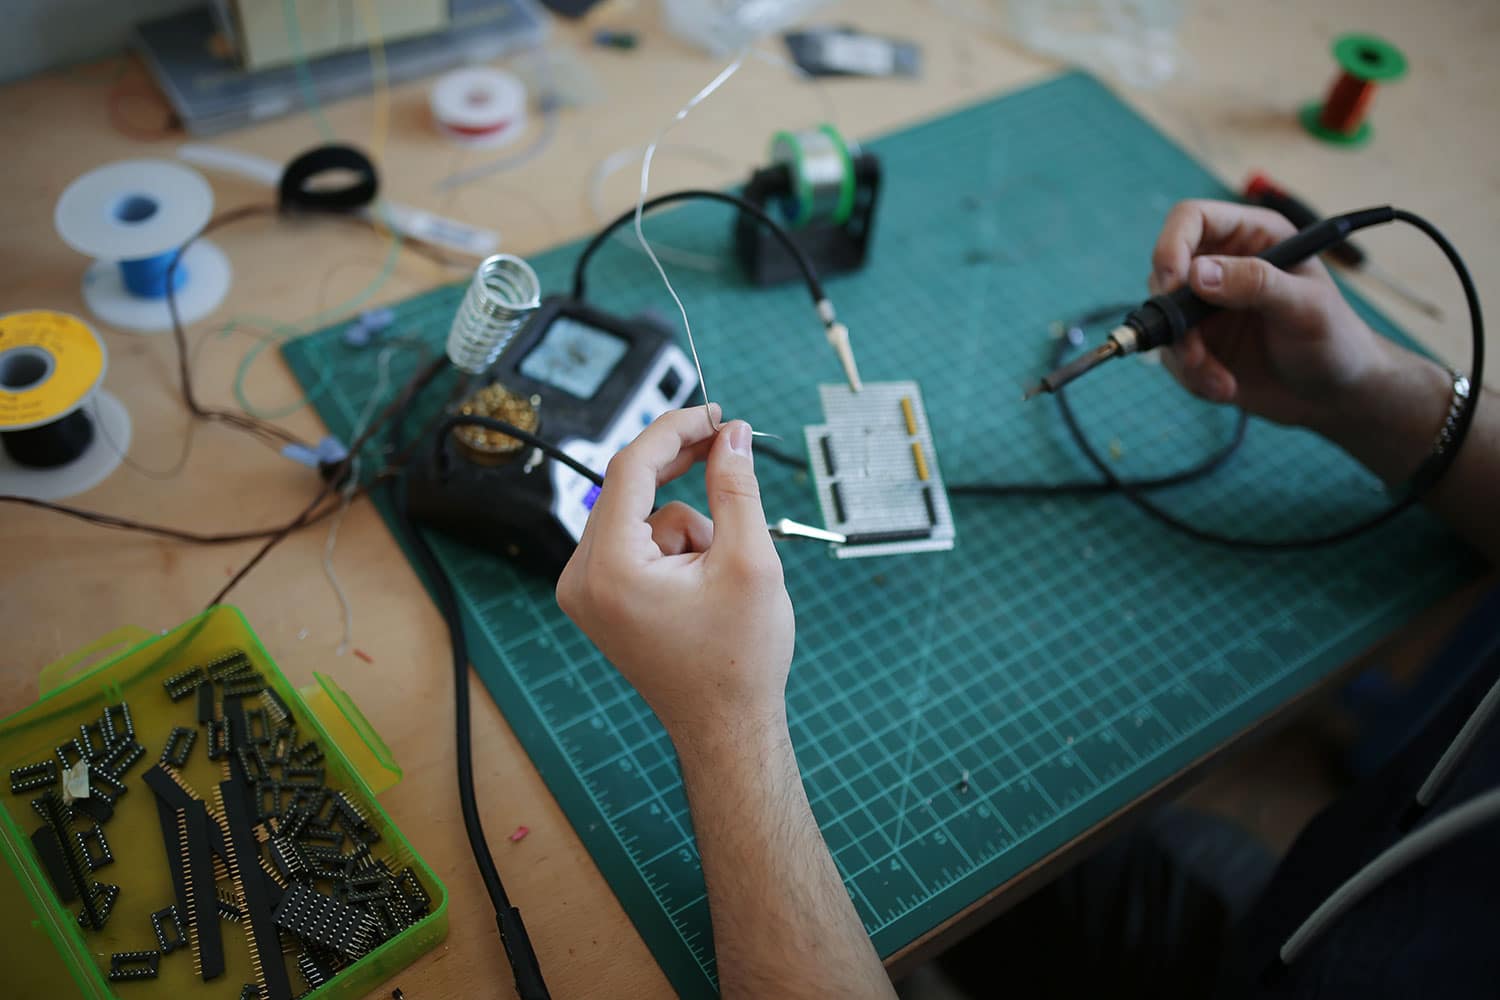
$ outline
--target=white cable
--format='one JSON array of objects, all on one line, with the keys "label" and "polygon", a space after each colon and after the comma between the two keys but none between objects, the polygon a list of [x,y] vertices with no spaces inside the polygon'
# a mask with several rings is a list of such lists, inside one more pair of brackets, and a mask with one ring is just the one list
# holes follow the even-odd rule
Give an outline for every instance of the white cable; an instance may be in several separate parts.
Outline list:
[{"label": "white cable", "polygon": [[1290,964],[1333,923],[1364,898],[1408,865],[1452,840],[1500,817],[1500,789],[1493,789],[1441,814],[1409,834],[1371,861],[1330,895],[1284,943],[1279,953],[1283,964]]},{"label": "white cable", "polygon": [[642,162],[639,191],[634,213],[634,231],[640,245],[659,275],[680,313],[706,406],[711,401],[686,309],[657,256],[644,235],[642,224],[644,204],[648,197],[650,169],[658,146],[672,128],[684,119],[700,103],[715,92],[739,70],[748,54],[742,50],[718,75],[688,101],[658,133],[647,147]]},{"label": "white cable", "polygon": [[[1500,679],[1497,679],[1442,755],[1417,792],[1416,801],[1420,807],[1428,807],[1453,772],[1468,754],[1474,742],[1489,724],[1500,709]],[[1499,637],[1488,649],[1475,660],[1482,663],[1500,644]]]},{"label": "white cable", "polygon": [[[344,631],[335,655],[343,656],[351,648],[354,623],[352,606],[334,567],[333,558],[340,526],[351,505],[354,492],[358,489],[360,472],[360,457],[355,455],[351,464],[348,481],[342,491],[342,504],[332,521],[325,545],[322,562],[325,575],[340,604]],[[382,349],[377,359],[377,382],[351,432],[351,440],[357,439],[364,431],[388,388],[390,360],[397,348],[394,344]]]},{"label": "white cable", "polygon": [[[600,160],[592,172],[589,184],[589,203],[596,222],[602,225],[612,220],[617,213],[608,211],[604,203],[603,188],[608,178],[643,156],[646,146],[633,146],[614,151]],[[678,266],[707,273],[718,273],[725,269],[719,256],[699,253],[659,243],[654,247],[660,259]],[[688,145],[672,144],[659,146],[658,152],[683,153],[709,166],[726,169],[736,166],[735,161],[711,149]],[[643,251],[630,233],[621,231],[614,238],[637,253]]]}]

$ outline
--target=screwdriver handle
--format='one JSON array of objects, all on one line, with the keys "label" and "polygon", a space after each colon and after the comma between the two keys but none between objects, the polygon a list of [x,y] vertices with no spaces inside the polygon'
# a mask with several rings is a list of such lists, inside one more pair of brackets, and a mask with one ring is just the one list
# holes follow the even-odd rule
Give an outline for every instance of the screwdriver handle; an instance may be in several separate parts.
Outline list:
[{"label": "screwdriver handle", "polygon": [[[1245,201],[1255,205],[1268,208],[1281,214],[1300,230],[1312,225],[1322,217],[1308,204],[1275,184],[1263,174],[1256,173],[1249,179],[1243,194]],[[1344,240],[1323,251],[1333,260],[1348,267],[1357,269],[1364,264],[1366,256],[1362,249],[1352,242]]]},{"label": "screwdriver handle", "polygon": [[[1187,283],[1172,292],[1154,296],[1129,314],[1122,324],[1135,332],[1134,344],[1126,348],[1126,352],[1143,351],[1173,343],[1220,309],[1198,297]],[[1385,206],[1332,217],[1316,222],[1258,255],[1262,259],[1281,270],[1287,270],[1344,240],[1354,230],[1393,220],[1394,214],[1392,207]]]}]

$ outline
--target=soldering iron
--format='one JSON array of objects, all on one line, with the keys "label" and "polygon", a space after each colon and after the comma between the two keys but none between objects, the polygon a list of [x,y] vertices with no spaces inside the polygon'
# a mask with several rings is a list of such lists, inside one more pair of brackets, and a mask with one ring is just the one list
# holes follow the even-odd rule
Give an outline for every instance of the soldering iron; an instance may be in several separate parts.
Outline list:
[{"label": "soldering iron", "polygon": [[[1185,284],[1174,291],[1154,296],[1128,314],[1120,325],[1111,331],[1104,343],[1053,371],[1024,394],[1024,400],[1045,392],[1051,393],[1108,360],[1173,344],[1220,308],[1196,296],[1189,285]],[[1352,212],[1318,221],[1258,255],[1262,259],[1281,270],[1288,270],[1344,241],[1354,231],[1397,220],[1411,221],[1407,214],[1387,205]]]}]

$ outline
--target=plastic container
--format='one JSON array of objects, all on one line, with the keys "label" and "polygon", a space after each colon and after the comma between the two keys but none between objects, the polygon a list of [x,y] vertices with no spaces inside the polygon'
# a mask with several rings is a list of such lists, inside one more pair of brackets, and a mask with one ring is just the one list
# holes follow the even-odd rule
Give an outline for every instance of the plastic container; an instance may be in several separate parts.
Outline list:
[{"label": "plastic container", "polygon": [[725,55],[793,24],[826,4],[829,0],[662,0],[668,28],[681,38],[716,55]]},{"label": "plastic container", "polygon": [[[103,931],[83,931],[77,922],[78,903],[62,904],[29,839],[40,823],[29,802],[39,792],[11,794],[8,780],[0,792],[0,854],[0,950],[4,996],[24,998],[140,998],[162,996],[236,996],[242,984],[254,982],[244,932],[225,922],[226,975],[205,983],[194,975],[192,952],[186,947],[160,958],[158,979],[112,983],[107,976],[111,953],[157,948],[149,914],[173,902],[173,891],[153,795],[139,777],[161,754],[166,734],[175,725],[194,726],[194,700],[170,701],[162,684],[167,677],[236,649],[243,651],[291,711],[301,740],[315,739],[324,752],[325,786],[351,794],[380,835],[373,852],[395,868],[410,866],[431,899],[428,914],[345,968],[309,996],[324,1000],[361,997],[442,941],[447,933],[447,890],[378,804],[374,795],[399,781],[401,773],[383,742],[337,684],[322,675],[300,693],[289,684],[236,609],[218,606],[162,636],[131,628],[120,630],[41,670],[38,702],[0,722],[0,781],[14,768],[49,757],[56,746],[78,735],[79,725],[97,719],[106,705],[127,701],[145,757],[127,773],[125,792],[104,828],[115,860],[93,877],[121,886],[118,899]],[[192,788],[210,795],[221,774],[204,752],[202,732],[181,775]],[[292,967],[293,995],[300,995],[304,984]]]}]

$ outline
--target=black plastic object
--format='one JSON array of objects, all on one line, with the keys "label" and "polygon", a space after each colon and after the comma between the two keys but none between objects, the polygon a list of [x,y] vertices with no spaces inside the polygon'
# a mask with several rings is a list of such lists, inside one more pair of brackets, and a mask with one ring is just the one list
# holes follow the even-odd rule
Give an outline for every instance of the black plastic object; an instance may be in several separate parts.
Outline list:
[{"label": "black plastic object", "polygon": [[[297,156],[284,168],[278,187],[278,201],[281,211],[297,211],[351,213],[370,205],[378,191],[378,180],[373,162],[360,150],[345,145],[326,145],[312,149]],[[353,182],[337,187],[310,186],[316,177],[338,170],[353,172]]]},{"label": "black plastic object", "polygon": [[58,420],[30,429],[8,432],[0,436],[0,443],[6,452],[17,464],[31,468],[53,468],[68,464],[83,454],[94,439],[94,428],[84,409],[80,408]]},{"label": "black plastic object", "polygon": [[[812,262],[818,274],[823,277],[856,271],[864,265],[870,244],[881,179],[880,163],[872,153],[862,152],[853,157],[855,200],[848,220],[842,224],[820,219],[788,230],[790,237]],[[802,278],[802,273],[794,259],[755,218],[742,211],[737,215],[734,233],[736,252],[748,279],[763,288]],[[743,191],[744,198],[763,210],[774,212],[773,204],[793,196],[793,178],[789,166],[782,164],[756,170]]]},{"label": "black plastic object", "polygon": [[[537,436],[555,445],[577,438],[599,441],[667,343],[673,340],[673,330],[645,317],[624,320],[565,297],[549,297],[516,335],[496,365],[496,377],[513,393],[541,398]],[[413,520],[465,543],[501,555],[528,571],[555,580],[577,546],[575,540],[553,513],[552,457],[536,462],[536,448],[526,447],[504,465],[481,465],[469,460],[445,430],[425,441],[404,475],[407,505]],[[564,316],[618,335],[629,342],[628,351],[591,399],[583,400],[521,374],[519,366],[557,318]]]},{"label": "black plastic object", "polygon": [[[1221,308],[1205,302],[1194,293],[1189,285],[1185,284],[1173,292],[1155,296],[1130,313],[1123,322],[1138,334],[1137,350],[1144,351],[1176,342],[1188,331]],[[1343,241],[1352,231],[1395,219],[1395,210],[1389,207],[1380,207],[1336,216],[1314,224],[1257,255],[1279,269],[1286,270]]]}]

